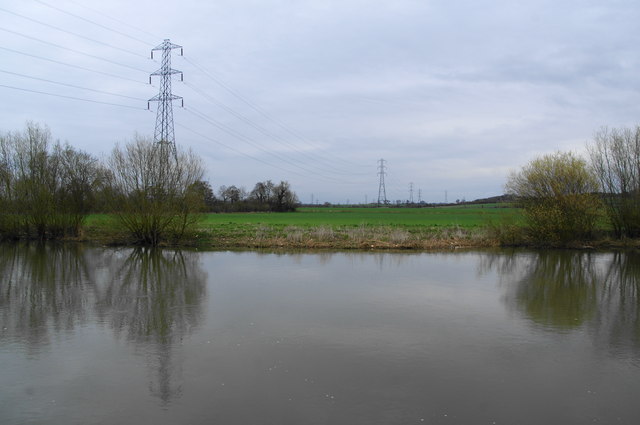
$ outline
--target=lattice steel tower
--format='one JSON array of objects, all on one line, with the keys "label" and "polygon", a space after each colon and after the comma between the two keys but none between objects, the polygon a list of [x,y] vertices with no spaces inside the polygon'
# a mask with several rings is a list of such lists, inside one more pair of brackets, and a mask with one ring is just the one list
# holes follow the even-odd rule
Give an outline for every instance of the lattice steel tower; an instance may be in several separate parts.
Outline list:
[{"label": "lattice steel tower", "polygon": [[380,177],[379,182],[378,205],[382,204],[386,205],[388,202],[386,196],[386,191],[384,178],[385,174],[385,164],[384,166],[385,160],[381,158],[378,162],[378,174]]},{"label": "lattice steel tower", "polygon": [[158,101],[158,104],[154,137],[154,142],[159,146],[162,151],[162,157],[166,159],[170,155],[176,156],[175,134],[174,129],[172,100],[182,100],[182,106],[184,106],[183,98],[172,94],[171,87],[171,76],[179,73],[183,82],[183,72],[171,68],[171,49],[180,48],[180,56],[184,55],[182,46],[171,43],[169,39],[165,39],[163,43],[151,50],[151,57],[153,60],[153,51],[162,50],[162,61],[160,69],[150,74],[149,83],[151,83],[151,76],[161,76],[159,93],[148,101]]}]

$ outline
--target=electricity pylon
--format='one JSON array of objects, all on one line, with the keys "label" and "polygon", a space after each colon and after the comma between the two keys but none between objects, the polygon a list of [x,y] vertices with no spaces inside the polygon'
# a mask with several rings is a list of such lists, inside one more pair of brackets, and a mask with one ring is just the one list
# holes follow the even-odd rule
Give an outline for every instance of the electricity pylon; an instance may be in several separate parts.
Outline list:
[{"label": "electricity pylon", "polygon": [[384,204],[385,206],[388,202],[386,196],[386,191],[384,178],[385,174],[385,164],[384,166],[385,160],[381,158],[378,162],[378,174],[380,177],[379,182],[378,205]]},{"label": "electricity pylon", "polygon": [[162,50],[162,61],[160,69],[150,74],[149,83],[151,83],[151,76],[161,76],[159,94],[148,100],[148,109],[150,101],[157,101],[158,103],[154,136],[154,141],[161,150],[161,157],[166,160],[171,155],[175,158],[177,158],[173,117],[172,100],[182,100],[182,106],[184,106],[183,98],[172,94],[171,87],[171,76],[174,74],[180,74],[183,82],[183,72],[171,68],[171,49],[180,48],[180,56],[184,55],[182,46],[171,43],[169,39],[165,39],[163,43],[151,50],[151,57],[153,60],[153,51]]}]

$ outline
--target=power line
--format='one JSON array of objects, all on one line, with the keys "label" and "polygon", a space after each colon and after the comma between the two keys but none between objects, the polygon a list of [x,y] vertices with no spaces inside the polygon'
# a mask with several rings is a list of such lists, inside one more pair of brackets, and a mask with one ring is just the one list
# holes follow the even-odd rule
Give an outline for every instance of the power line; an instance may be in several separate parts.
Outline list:
[{"label": "power line", "polygon": [[[162,37],[139,28],[128,23],[113,17],[107,14],[102,11],[97,10],[90,7],[85,4],[72,0],[66,0],[81,7],[91,11],[98,14],[102,17],[105,17],[115,22],[133,29],[141,33],[151,36],[154,40],[162,38]],[[150,42],[145,44],[153,44]]]},{"label": "power line", "polygon": [[84,17],[62,9],[56,6],[50,4],[41,0],[34,0],[36,2],[53,9],[76,18],[92,24],[112,32],[118,34],[146,45],[150,44],[135,37],[114,29],[94,21]]},{"label": "power line", "polygon": [[50,62],[78,69],[112,77],[124,80],[141,84],[148,85],[141,81],[113,74],[84,67],[48,58],[43,57],[12,49],[0,46],[0,49],[14,53]]},{"label": "power line", "polygon": [[27,75],[4,70],[0,69],[0,72],[4,73],[18,76],[31,79],[69,87],[90,91],[109,95],[141,101],[144,101],[145,99],[119,94],[101,90],[84,87],[70,84],[64,83],[42,78]]},{"label": "power line", "polygon": [[[192,65],[225,90],[241,101],[249,107],[296,138],[304,141],[317,149],[322,149],[307,138],[301,135],[283,123],[274,118],[263,109],[243,96],[233,89],[227,84],[207,70],[190,59],[186,57],[183,59]],[[356,164],[345,160],[335,155],[328,153],[334,161],[339,161],[351,167],[354,166],[363,167],[363,164]]]},{"label": "power line", "polygon": [[0,11],[17,16],[21,18],[56,30],[99,44],[137,56],[142,56],[137,52],[136,52],[116,46],[88,37],[82,35],[74,32],[70,31],[64,29],[38,20],[0,7]]},{"label": "power line", "polygon": [[12,89],[27,92],[45,95],[57,97],[74,100],[94,103],[98,104],[102,104],[127,108],[139,110],[146,110],[143,108],[135,107],[128,105],[119,104],[88,99],[62,95],[40,91],[28,89],[12,86],[0,84],[0,87]]},{"label": "power line", "polygon": [[64,46],[44,40],[15,31],[0,27],[0,30],[7,32],[29,39],[36,41],[62,49],[96,59],[120,66],[139,71],[146,73],[147,71],[142,69],[107,59],[94,55]]},{"label": "power line", "polygon": [[[212,97],[196,88],[190,83],[186,82],[185,84],[197,93],[209,101],[258,131],[264,135],[273,139],[288,147],[292,148],[296,153],[313,161],[321,161],[323,158],[316,158],[311,154],[300,150],[291,144],[286,142],[279,136],[272,133],[264,127]],[[346,172],[337,168],[332,165],[330,165],[325,168],[332,170],[331,172],[335,174],[354,176],[355,175],[366,175],[363,173]],[[324,168],[317,167],[313,167],[319,170],[324,170]]]},{"label": "power line", "polygon": [[302,171],[312,174],[318,175],[326,181],[337,183],[344,183],[344,181],[321,175],[320,173],[301,166],[289,159],[261,147],[259,143],[247,136],[243,135],[226,125],[208,116],[192,107],[184,109],[211,124],[235,138],[244,142],[280,161],[284,162]]},{"label": "power line", "polygon": [[193,133],[204,139],[208,140],[234,152],[247,157],[268,166],[278,169],[282,171],[301,176],[305,176],[306,175],[293,171],[287,169],[268,162],[232,147],[220,141],[209,136],[204,135],[194,130],[179,123],[175,125]]},{"label": "power line", "polygon": [[[351,184],[357,184],[354,182],[349,182],[342,180],[333,178],[301,166],[275,153],[262,148],[257,142],[250,138],[241,134],[221,123],[192,107],[184,108],[184,110],[216,127],[235,138],[244,142],[279,161],[283,162],[301,171],[301,172],[292,171],[291,169],[286,169],[287,172],[301,176],[314,178],[319,181],[323,181],[328,183]],[[260,162],[265,163],[271,166],[285,170],[284,168],[276,166],[266,161],[260,160]]]},{"label": "power line", "polygon": [[[206,140],[210,141],[238,154],[242,155],[255,161],[284,172],[292,174],[303,177],[309,177],[318,181],[327,182],[327,180],[324,180],[295,171],[282,167],[270,162],[244,152],[226,144],[218,140],[211,137],[198,132],[186,126],[176,122],[176,126],[177,126],[190,132]],[[194,111],[184,108],[189,112],[193,113],[194,115],[198,116]],[[342,182],[340,183],[347,184],[356,184],[358,183]]]}]

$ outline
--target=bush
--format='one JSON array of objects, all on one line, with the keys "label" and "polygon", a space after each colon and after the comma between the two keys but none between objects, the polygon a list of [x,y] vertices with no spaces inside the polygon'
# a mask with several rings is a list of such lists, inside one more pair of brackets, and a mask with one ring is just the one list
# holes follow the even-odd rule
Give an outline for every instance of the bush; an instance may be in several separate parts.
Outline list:
[{"label": "bush", "polygon": [[600,202],[596,193],[598,189],[598,180],[588,168],[585,161],[569,153],[557,153],[540,157],[525,165],[520,172],[514,172],[509,176],[506,186],[507,192],[515,196],[522,207],[529,227],[531,237],[540,242],[563,242],[588,238],[592,236],[599,214]]}]

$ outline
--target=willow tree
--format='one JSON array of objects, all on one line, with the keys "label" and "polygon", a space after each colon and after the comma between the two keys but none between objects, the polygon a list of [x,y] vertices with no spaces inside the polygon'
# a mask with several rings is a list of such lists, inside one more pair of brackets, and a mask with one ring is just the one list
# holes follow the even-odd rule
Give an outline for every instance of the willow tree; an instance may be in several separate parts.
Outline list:
[{"label": "willow tree", "polygon": [[95,189],[100,183],[100,167],[96,158],[59,141],[52,142],[50,130],[45,126],[27,122],[25,131],[0,135],[0,237],[37,237],[41,239],[65,236],[78,236],[86,216],[93,207]]},{"label": "willow tree", "polygon": [[588,238],[593,234],[600,210],[600,203],[597,193],[599,187],[597,179],[584,160],[570,153],[556,152],[557,153],[542,156],[531,161],[518,172],[511,173],[506,184],[507,193],[514,195],[522,207],[533,238],[543,242],[560,242]]},{"label": "willow tree", "polygon": [[108,161],[111,175],[109,187],[111,208],[118,220],[130,234],[137,243],[157,245],[163,241],[182,238],[196,225],[198,214],[202,208],[202,200],[194,189],[194,184],[203,178],[204,170],[201,160],[193,152],[177,150],[176,155],[167,156],[166,151],[147,139],[137,136],[134,140],[123,147],[115,146]]}]

